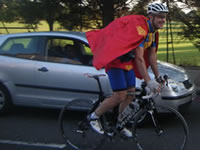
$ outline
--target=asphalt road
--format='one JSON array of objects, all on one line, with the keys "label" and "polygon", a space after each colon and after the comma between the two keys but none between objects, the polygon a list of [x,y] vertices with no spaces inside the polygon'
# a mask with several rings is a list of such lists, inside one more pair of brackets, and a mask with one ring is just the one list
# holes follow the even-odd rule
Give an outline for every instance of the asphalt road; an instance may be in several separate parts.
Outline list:
[{"label": "asphalt road", "polygon": [[[0,116],[0,150],[65,150],[66,148],[65,143],[61,137],[58,128],[58,119],[59,111],[55,110],[49,110],[30,108],[24,108],[18,107],[11,113],[7,115]],[[188,146],[187,150],[193,150],[200,148],[199,138],[200,140],[200,121],[199,117],[200,111],[200,95],[192,104],[187,112],[184,116],[188,123],[190,130],[190,137]],[[132,149],[130,144],[126,143],[122,143],[122,144],[115,147],[117,145],[110,145],[108,146],[110,150],[118,150],[126,148],[126,150]],[[73,114],[72,117],[73,119]]]}]

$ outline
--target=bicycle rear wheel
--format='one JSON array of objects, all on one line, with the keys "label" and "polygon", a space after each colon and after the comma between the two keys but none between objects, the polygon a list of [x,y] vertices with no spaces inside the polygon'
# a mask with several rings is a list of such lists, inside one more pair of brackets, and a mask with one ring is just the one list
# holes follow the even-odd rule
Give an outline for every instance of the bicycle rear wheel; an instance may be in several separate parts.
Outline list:
[{"label": "bicycle rear wheel", "polygon": [[[185,120],[181,114],[177,111],[172,108],[165,106],[164,106],[158,105],[160,106],[156,106],[157,110],[159,109],[167,113],[163,114],[159,114],[159,116],[154,110],[154,115],[157,120],[158,124],[162,130],[162,133],[157,133],[155,129],[156,129],[154,125],[150,122],[142,127],[142,128],[139,127],[135,124],[133,130],[135,140],[139,149],[142,150],[150,150],[148,149],[157,150],[183,150],[186,148],[186,144],[189,136],[189,131],[188,126]],[[135,123],[139,119],[141,118],[139,117],[145,114],[146,112],[149,116],[150,114],[145,110],[140,110],[140,111],[136,118]]]},{"label": "bicycle rear wheel", "polygon": [[88,103],[88,101],[79,100],[75,100],[71,102],[70,102],[66,105],[63,108],[60,113],[59,118],[59,126],[61,134],[68,147],[67,146],[67,150],[71,149],[70,148],[74,150],[95,150],[99,149],[101,145],[103,145],[105,137],[103,136],[105,135],[101,135],[92,130],[88,123],[86,119],[87,113],[88,112],[79,112],[71,111],[71,108],[78,106],[84,105],[84,103]]}]

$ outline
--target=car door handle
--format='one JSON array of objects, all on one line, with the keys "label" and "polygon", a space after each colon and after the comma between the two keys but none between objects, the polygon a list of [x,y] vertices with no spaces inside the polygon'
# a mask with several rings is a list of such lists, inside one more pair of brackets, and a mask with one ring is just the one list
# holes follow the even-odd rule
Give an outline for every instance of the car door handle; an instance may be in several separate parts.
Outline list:
[{"label": "car door handle", "polygon": [[44,72],[48,72],[48,69],[45,67],[41,67],[43,68],[39,68],[38,71]]}]

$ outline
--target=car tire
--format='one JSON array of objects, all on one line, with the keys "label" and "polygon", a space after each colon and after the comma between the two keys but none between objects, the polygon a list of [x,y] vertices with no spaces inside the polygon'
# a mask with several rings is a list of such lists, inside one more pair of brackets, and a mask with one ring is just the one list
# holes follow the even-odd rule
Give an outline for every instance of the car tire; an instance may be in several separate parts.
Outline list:
[{"label": "car tire", "polygon": [[12,105],[11,97],[9,92],[7,88],[1,83],[0,84],[0,114],[1,114],[5,113],[9,111]]}]

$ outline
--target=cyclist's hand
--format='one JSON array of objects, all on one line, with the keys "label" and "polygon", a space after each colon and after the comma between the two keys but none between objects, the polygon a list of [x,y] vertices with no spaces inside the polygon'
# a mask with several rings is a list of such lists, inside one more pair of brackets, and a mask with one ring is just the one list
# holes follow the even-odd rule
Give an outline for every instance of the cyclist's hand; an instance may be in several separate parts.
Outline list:
[{"label": "cyclist's hand", "polygon": [[161,89],[161,85],[157,82],[154,80],[149,80],[151,81],[147,82],[147,87],[150,88],[151,92],[157,93],[155,92],[159,93]]}]

